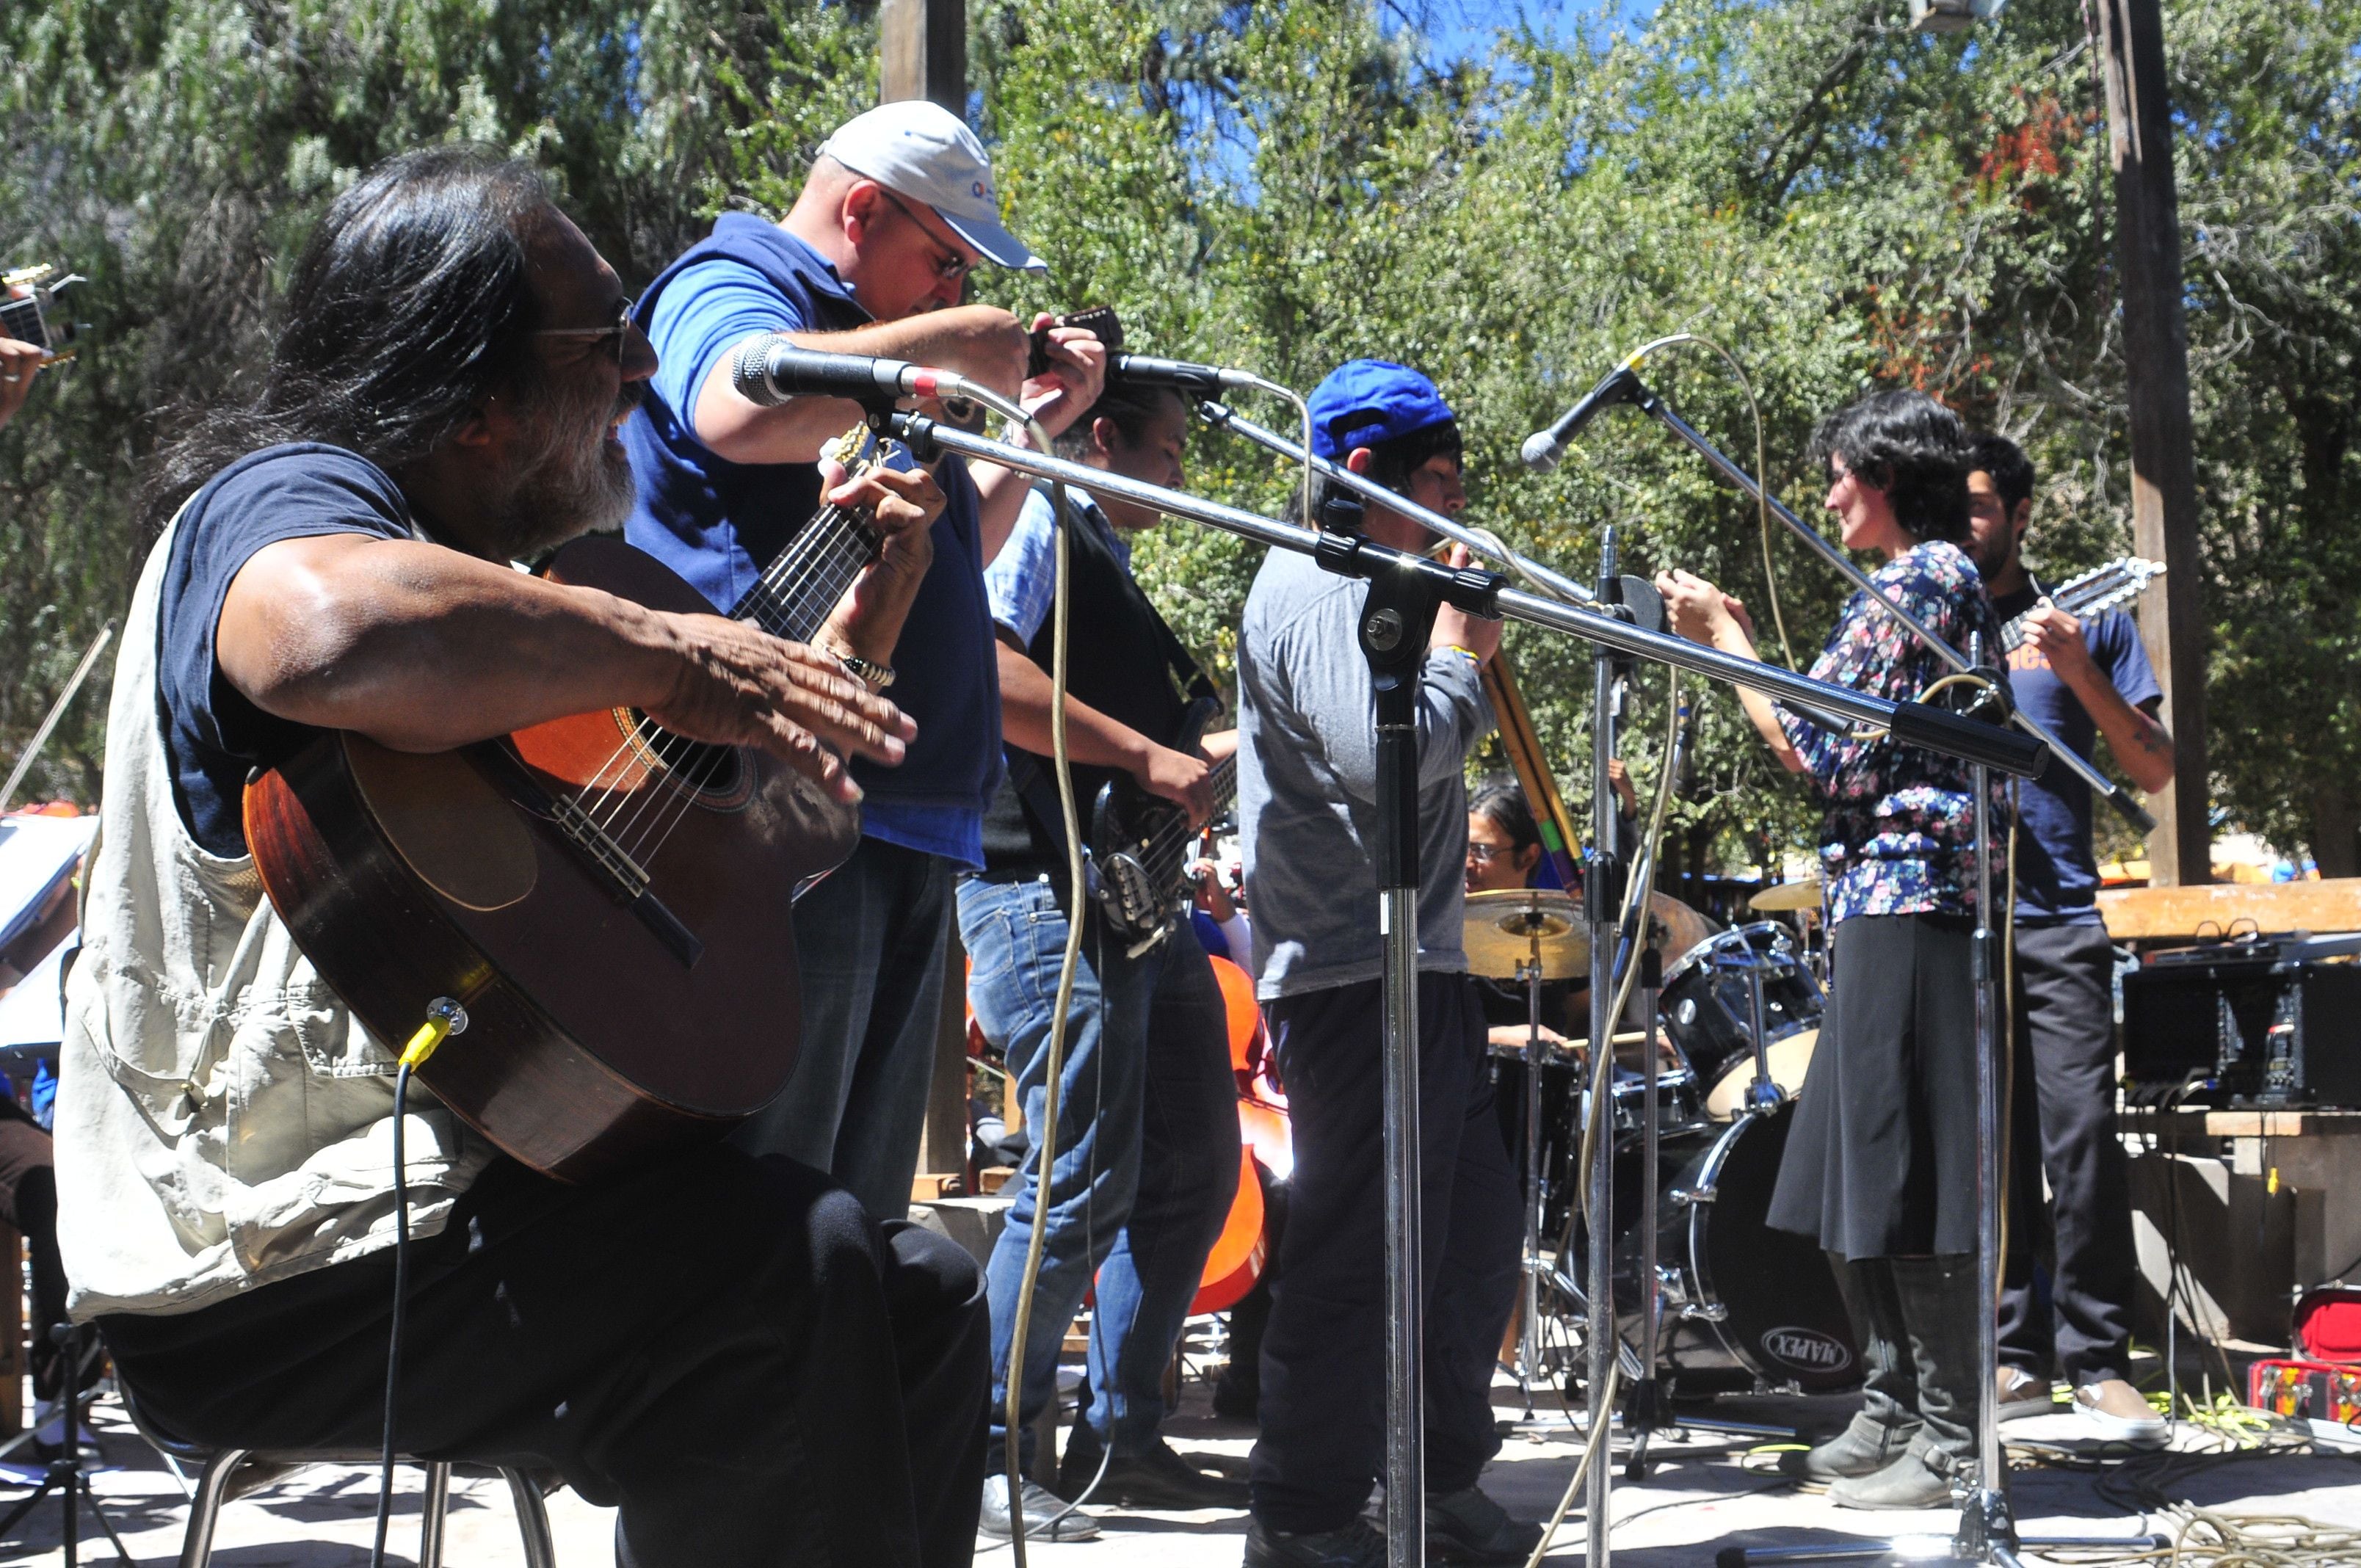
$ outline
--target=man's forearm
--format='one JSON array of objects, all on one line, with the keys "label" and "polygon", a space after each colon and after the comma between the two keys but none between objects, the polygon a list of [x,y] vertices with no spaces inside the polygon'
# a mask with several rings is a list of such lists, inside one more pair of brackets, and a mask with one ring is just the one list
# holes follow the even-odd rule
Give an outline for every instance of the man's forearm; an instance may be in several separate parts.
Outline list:
[{"label": "man's forearm", "polygon": [[2174,753],[2171,735],[2152,714],[2130,704],[2094,664],[2088,678],[2070,688],[2090,714],[2119,763],[2139,789],[2149,794],[2172,783],[2174,775]]},{"label": "man's forearm", "polygon": [[[824,444],[865,419],[865,410],[854,400],[824,397],[798,397],[775,406],[757,405],[735,390],[733,367],[740,344],[717,358],[699,393],[694,420],[698,441],[729,461],[744,464],[817,463]],[[832,333],[792,332],[782,334],[799,346],[821,352],[909,359],[931,338],[926,317],[919,316]]]},{"label": "man's forearm", "polygon": [[[1054,691],[1049,674],[1024,652],[1003,642],[998,645],[1003,733],[1008,742],[1042,757],[1053,752],[1050,721]],[[1069,696],[1066,702],[1068,754],[1072,762],[1134,772],[1143,766],[1153,743],[1137,732]]]},{"label": "man's forearm", "polygon": [[672,690],[684,655],[664,616],[609,593],[551,583],[432,545],[343,534],[331,541],[298,539],[265,548],[233,580],[215,641],[225,677],[265,711],[300,723],[357,731],[402,751],[445,750],[569,714],[658,703]]}]

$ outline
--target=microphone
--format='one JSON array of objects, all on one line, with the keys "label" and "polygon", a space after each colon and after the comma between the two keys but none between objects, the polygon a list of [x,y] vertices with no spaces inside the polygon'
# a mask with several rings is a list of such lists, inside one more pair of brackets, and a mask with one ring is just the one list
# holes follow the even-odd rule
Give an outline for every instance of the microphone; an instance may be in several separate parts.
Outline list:
[{"label": "microphone", "polygon": [[757,406],[775,406],[799,397],[835,397],[870,403],[909,396],[931,399],[956,396],[965,380],[955,373],[895,359],[816,351],[799,347],[782,335],[772,334],[748,341],[738,349],[732,360],[732,387]]},{"label": "microphone", "polygon": [[1259,378],[1248,372],[1225,367],[1120,353],[1111,356],[1108,376],[1109,381],[1122,380],[1142,385],[1169,387],[1195,397],[1211,397],[1220,391],[1253,389],[1259,385]]},{"label": "microphone", "polygon": [[1556,466],[1569,442],[1604,408],[1631,396],[1641,386],[1630,362],[1617,367],[1548,429],[1530,434],[1521,447],[1521,459],[1532,470],[1546,472]]}]

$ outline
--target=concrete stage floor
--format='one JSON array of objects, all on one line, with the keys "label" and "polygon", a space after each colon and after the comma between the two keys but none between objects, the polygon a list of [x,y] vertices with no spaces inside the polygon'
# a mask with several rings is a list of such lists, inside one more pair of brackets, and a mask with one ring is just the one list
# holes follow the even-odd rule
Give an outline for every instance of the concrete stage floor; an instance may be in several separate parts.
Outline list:
[{"label": "concrete stage floor", "polygon": [[[1662,1465],[1643,1483],[1617,1482],[1611,1550],[1633,1568],[1708,1563],[1716,1549],[1732,1544],[1794,1545],[1891,1534],[1948,1534],[1952,1513],[1867,1515],[1837,1508],[1745,1464],[1755,1440],[1698,1432],[1658,1446]],[[363,1468],[317,1467],[225,1506],[214,1560],[224,1568],[338,1568],[366,1563],[374,1509],[375,1475]],[[2361,1457],[2326,1449],[2231,1462],[2162,1479],[2169,1496],[2235,1512],[2295,1514],[2349,1527],[2361,1526]],[[1034,1546],[1029,1555],[1049,1568],[1229,1568],[1239,1561],[1244,1516],[1213,1512],[1102,1515],[1104,1534],[1098,1542]],[[180,1484],[107,1402],[95,1421],[109,1468],[95,1476],[96,1489],[139,1563],[174,1563],[187,1513]],[[2011,1482],[2021,1526],[2030,1533],[2131,1536],[2169,1522],[2123,1511],[2096,1490],[2097,1475],[2082,1469],[2017,1469]],[[1563,1412],[1510,1435],[1486,1478],[1487,1488],[1522,1517],[1545,1518],[1571,1475],[1579,1444]],[[453,1486],[445,1561],[455,1568],[522,1563],[506,1487],[496,1479],[458,1478]],[[1252,1430],[1209,1415],[1203,1384],[1191,1381],[1168,1432],[1178,1446],[1210,1466],[1243,1471]],[[548,1500],[561,1563],[577,1568],[610,1563],[613,1515],[565,1490]],[[1734,1419],[1833,1429],[1846,1418],[1849,1400],[1744,1399],[1717,1408]],[[0,1546],[0,1563],[59,1563],[59,1507],[49,1500]],[[2043,1443],[2096,1457],[2070,1415],[2012,1421],[2004,1431],[2012,1442]],[[398,1497],[392,1548],[408,1563],[417,1553],[419,1494],[413,1471]],[[1584,1527],[1577,1512],[1562,1528],[1549,1562],[1580,1562]],[[104,1540],[85,1521],[82,1563],[113,1563]],[[979,1542],[978,1565],[994,1568],[1012,1561],[1007,1544]],[[1505,1418],[1521,1411],[1515,1388],[1503,1386],[1497,1400]],[[2175,1440],[2180,1449],[2213,1447],[2206,1435],[2188,1431]]]}]

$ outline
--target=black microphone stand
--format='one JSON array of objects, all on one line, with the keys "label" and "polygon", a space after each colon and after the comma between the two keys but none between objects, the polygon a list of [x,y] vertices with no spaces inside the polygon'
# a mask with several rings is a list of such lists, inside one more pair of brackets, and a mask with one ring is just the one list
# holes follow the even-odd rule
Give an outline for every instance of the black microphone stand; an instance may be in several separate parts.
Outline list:
[{"label": "black microphone stand", "polygon": [[50,1462],[36,1489],[17,1502],[0,1522],[0,1537],[4,1537],[52,1491],[60,1491],[62,1507],[62,1559],[65,1568],[77,1568],[80,1534],[80,1508],[87,1506],[126,1568],[137,1566],[91,1488],[81,1462],[82,1408],[81,1383],[82,1327],[58,1323],[49,1329],[50,1341],[59,1346],[62,1359],[62,1387],[59,1406],[65,1421],[64,1439],[60,1455]]},{"label": "black microphone stand", "polygon": [[[1308,529],[990,440],[915,413],[876,410],[872,425],[899,439],[922,462],[945,450],[1121,499],[1311,556],[1325,570],[1371,583],[1357,633],[1376,689],[1379,829],[1377,851],[1384,926],[1385,1072],[1389,1325],[1386,1509],[1389,1568],[1422,1568],[1424,1559],[1421,1263],[1416,977],[1417,937],[1416,692],[1435,608],[1442,602],[1488,619],[1505,615],[1582,637],[1596,645],[1742,685],[1890,730],[1905,740],[2028,776],[2038,773],[2043,754],[2038,743],[1920,704],[1893,702],[1642,628],[1617,615],[1510,589],[1498,573],[1453,567],[1349,533]],[[1592,1237],[1591,1352],[1594,1376],[1620,1345],[1601,1258],[1611,1267],[1611,1239],[1600,1224]],[[1593,1050],[1612,1051],[1597,946],[1593,948]],[[1592,1473],[1594,1552],[1604,1552],[1604,1430]],[[1593,1160],[1609,1162],[1598,1193],[1611,1180],[1611,1114]],[[1608,906],[1605,889],[1593,885],[1594,910]]]}]

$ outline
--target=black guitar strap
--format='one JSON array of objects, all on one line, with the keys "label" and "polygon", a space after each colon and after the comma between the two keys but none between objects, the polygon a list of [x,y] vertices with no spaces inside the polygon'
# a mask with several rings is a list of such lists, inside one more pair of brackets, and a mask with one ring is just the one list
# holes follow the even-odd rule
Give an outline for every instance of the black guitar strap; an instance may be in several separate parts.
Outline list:
[{"label": "black guitar strap", "polygon": [[[1174,688],[1206,713],[1219,713],[1221,701],[1213,685],[1129,572],[1119,573],[1126,606],[1151,628]],[[1066,850],[1063,817],[1057,783],[1049,764],[1030,751],[1010,746],[1005,752],[1010,782],[1027,815],[1062,857]],[[1085,519],[1098,509],[1085,499],[1071,499],[1076,525],[1095,526]],[[1036,484],[1045,499],[1049,499],[1049,486]],[[1078,813],[1088,813],[1090,803],[1077,801]],[[1177,743],[1185,737],[1173,737],[1169,743]]]}]

